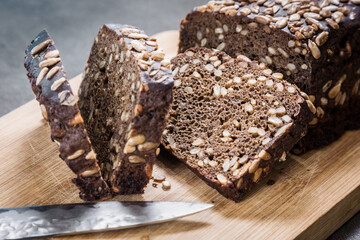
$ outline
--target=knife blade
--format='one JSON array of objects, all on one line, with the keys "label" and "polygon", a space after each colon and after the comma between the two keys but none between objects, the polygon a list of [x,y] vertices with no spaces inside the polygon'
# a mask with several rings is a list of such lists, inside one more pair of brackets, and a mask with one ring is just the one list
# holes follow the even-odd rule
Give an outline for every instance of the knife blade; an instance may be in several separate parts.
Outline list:
[{"label": "knife blade", "polygon": [[111,201],[107,202],[95,202],[68,204],[52,205],[34,206],[0,209],[0,239],[16,239],[38,237],[46,237],[67,234],[73,234],[122,229],[163,222],[186,216],[211,208],[213,205],[209,204],[192,202],[177,202],[155,201],[128,201],[122,202]]}]

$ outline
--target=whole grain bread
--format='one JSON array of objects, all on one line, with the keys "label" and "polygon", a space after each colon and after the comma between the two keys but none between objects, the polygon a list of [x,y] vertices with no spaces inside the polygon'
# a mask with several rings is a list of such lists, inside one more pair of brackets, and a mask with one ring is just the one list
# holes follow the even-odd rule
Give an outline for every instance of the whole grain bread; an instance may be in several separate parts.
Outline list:
[{"label": "whole grain bread", "polygon": [[60,156],[77,176],[72,180],[80,190],[80,197],[85,200],[97,200],[107,198],[111,196],[111,191],[107,184],[102,177],[96,156],[89,140],[77,103],[77,97],[73,94],[61,60],[57,49],[53,40],[45,29],[37,35],[26,50],[25,65],[32,89],[40,106],[44,119],[49,123],[51,130],[51,139],[59,145]]},{"label": "whole grain bread", "polygon": [[158,154],[161,135],[165,125],[169,105],[172,99],[172,90],[173,82],[170,69],[170,62],[164,59],[164,52],[158,48],[156,40],[149,38],[143,31],[131,26],[107,24],[103,26],[96,37],[86,67],[84,77],[79,90],[79,98],[72,93],[63,65],[53,41],[45,30],[40,33],[26,50],[25,65],[32,88],[40,105],[44,117],[48,122],[51,128],[51,137],[59,146],[60,156],[77,176],[73,181],[80,190],[80,197],[85,200],[97,200],[107,198],[115,194],[125,194],[142,193],[152,174],[153,165]]},{"label": "whole grain bread", "polygon": [[269,69],[261,69],[255,62],[251,62],[247,57],[241,56],[237,59],[232,58],[222,52],[214,51],[204,48],[191,48],[184,53],[171,60],[174,80],[174,99],[170,109],[168,123],[163,135],[162,143],[170,152],[210,185],[218,190],[221,194],[235,201],[241,200],[250,189],[265,176],[269,173],[276,162],[285,158],[287,153],[300,138],[305,135],[308,123],[312,117],[309,107],[313,104],[301,96],[296,86],[284,81],[281,73],[271,73]]},{"label": "whole grain bread", "polygon": [[242,54],[267,66],[274,71],[282,73],[288,81],[297,85],[304,92],[304,96],[314,104],[312,111],[314,115],[308,133],[293,150],[298,154],[310,149],[326,145],[338,138],[347,129],[360,128],[360,122],[360,8],[359,1],[355,0],[335,1],[320,0],[306,1],[231,1],[211,1],[207,4],[194,9],[181,23],[179,52],[183,52],[187,49],[196,46],[220,49],[233,57]]},{"label": "whole grain bread", "polygon": [[91,140],[98,158],[103,177],[112,188],[114,194],[127,194],[142,193],[152,175],[152,171],[159,149],[161,134],[164,128],[169,105],[172,100],[172,90],[173,82],[170,69],[170,61],[164,59],[165,54],[157,45],[156,39],[149,38],[144,32],[133,26],[114,24],[108,24],[101,27],[98,34],[95,38],[87,64],[84,77],[79,92],[79,107]]}]

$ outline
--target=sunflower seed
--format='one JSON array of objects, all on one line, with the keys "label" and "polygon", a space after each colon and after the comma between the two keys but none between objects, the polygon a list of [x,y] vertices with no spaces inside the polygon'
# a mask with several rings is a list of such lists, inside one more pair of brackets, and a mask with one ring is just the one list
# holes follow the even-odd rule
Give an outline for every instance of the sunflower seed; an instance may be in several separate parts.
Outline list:
[{"label": "sunflower seed", "polygon": [[219,85],[217,83],[215,86],[214,84],[213,91],[213,95],[216,97],[220,97],[221,92],[220,94],[220,92],[221,90]]},{"label": "sunflower seed", "polygon": [[145,50],[146,50],[146,48],[144,44],[143,44],[138,40],[132,40],[131,43],[132,48],[139,52],[141,52]]},{"label": "sunflower seed", "polygon": [[217,47],[216,49],[220,51],[221,51],[225,48],[226,44],[223,42],[224,43],[220,43]]},{"label": "sunflower seed", "polygon": [[48,118],[48,116],[45,105],[41,104],[40,103],[40,107],[42,114],[43,117],[46,121]]},{"label": "sunflower seed", "polygon": [[262,15],[258,16],[255,16],[255,20],[260,23],[266,25],[270,23],[270,19],[268,17],[264,16],[260,16]]},{"label": "sunflower seed", "polygon": [[157,147],[158,145],[158,143],[152,142],[144,142],[146,143],[139,144],[137,147],[139,151],[148,151]]},{"label": "sunflower seed", "polygon": [[132,33],[128,34],[129,39],[130,38],[137,39],[145,39],[149,38],[146,34],[136,33]]},{"label": "sunflower seed", "polygon": [[146,41],[145,44],[152,47],[157,47],[157,42],[155,41]]},{"label": "sunflower seed", "polygon": [[200,43],[201,47],[204,47],[205,46],[207,42],[207,38],[203,38],[205,39],[202,39]]},{"label": "sunflower seed", "polygon": [[40,68],[49,67],[56,64],[56,63],[60,62],[60,58],[50,58],[48,59],[43,61],[39,63],[39,66]]},{"label": "sunflower seed", "polygon": [[40,43],[31,50],[31,54],[34,55],[41,51],[48,46],[51,41],[50,39],[48,40],[47,40],[43,42]]},{"label": "sunflower seed", "polygon": [[160,61],[164,60],[165,54],[162,49],[158,49],[158,50],[152,52],[151,54],[151,58],[156,61]]},{"label": "sunflower seed", "polygon": [[126,144],[130,146],[134,146],[144,143],[146,139],[144,135],[143,134],[139,134],[137,135],[132,137],[128,139],[127,143]]},{"label": "sunflower seed", "polygon": [[189,87],[185,87],[184,89],[184,93],[185,92],[189,94],[193,94],[194,93],[193,88]]},{"label": "sunflower seed", "polygon": [[54,66],[56,67],[51,68],[49,72],[47,73],[46,78],[47,79],[49,80],[50,79],[60,70],[60,67],[58,66]]},{"label": "sunflower seed", "polygon": [[248,170],[250,174],[255,172],[258,168],[260,164],[260,159],[254,159],[256,160],[252,161],[251,166],[250,164],[249,170]]},{"label": "sunflower seed", "polygon": [[93,175],[99,172],[98,168],[94,168],[96,169],[88,170],[85,171],[80,174],[82,177],[88,177]]},{"label": "sunflower seed", "polygon": [[126,154],[134,152],[136,149],[136,147],[135,146],[131,146],[127,144],[126,144],[123,150],[124,153]]},{"label": "sunflower seed", "polygon": [[253,177],[253,182],[257,182],[259,179],[262,173],[262,168],[260,168],[256,170]]},{"label": "sunflower seed", "polygon": [[275,134],[274,137],[280,136],[281,135],[285,133],[292,125],[292,123],[290,123],[288,124],[283,126],[279,129],[278,130]]},{"label": "sunflower seed", "polygon": [[281,126],[283,123],[281,119],[277,117],[271,116],[268,118],[268,122],[274,125],[275,126]]},{"label": "sunflower seed", "polygon": [[241,32],[243,28],[242,25],[237,25],[236,28],[236,32]]},{"label": "sunflower seed", "polygon": [[190,154],[194,155],[199,153],[200,152],[200,148],[195,148],[190,150]]},{"label": "sunflower seed", "polygon": [[291,117],[287,115],[283,115],[285,116],[282,116],[282,120],[287,123],[291,122]]},{"label": "sunflower seed", "polygon": [[67,157],[68,160],[72,160],[77,158],[84,154],[85,150],[84,149],[80,149],[74,152],[74,153]]},{"label": "sunflower seed", "polygon": [[244,105],[244,107],[245,111],[249,113],[250,114],[252,114],[254,111],[253,106],[251,104],[247,103]]},{"label": "sunflower seed", "polygon": [[219,173],[218,175],[217,173],[217,178],[222,185],[228,184],[227,183],[227,179],[224,175]]},{"label": "sunflower seed", "polygon": [[139,156],[133,155],[132,155],[128,157],[129,162],[132,163],[144,163],[145,161],[145,159]]},{"label": "sunflower seed", "polygon": [[309,39],[308,41],[308,45],[312,54],[315,59],[319,59],[321,55],[321,53],[319,49],[315,43]]},{"label": "sunflower seed", "polygon": [[262,141],[262,145],[265,145],[271,141],[271,138],[266,138]]},{"label": "sunflower seed", "polygon": [[36,81],[36,85],[39,85],[40,83],[43,79],[47,73],[48,72],[48,68],[46,67],[42,69],[39,74]]},{"label": "sunflower seed", "polygon": [[324,32],[321,33],[316,37],[315,42],[318,46],[321,46],[327,41],[329,33],[324,31]]},{"label": "sunflower seed", "polygon": [[248,16],[251,12],[252,11],[248,8],[244,8],[239,11],[241,15],[246,16]]},{"label": "sunflower seed", "polygon": [[338,11],[337,11],[332,14],[332,18],[334,19],[336,23],[340,23],[344,21],[344,14],[342,12]]},{"label": "sunflower seed", "polygon": [[59,57],[59,51],[58,50],[54,50],[52,51],[48,51],[50,52],[46,53],[45,57],[46,59],[51,58],[55,58]]},{"label": "sunflower seed", "polygon": [[301,67],[301,69],[306,70],[308,69],[308,66],[306,64],[302,64]]},{"label": "sunflower seed", "polygon": [[131,33],[138,33],[142,32],[138,29],[134,28],[128,28],[126,27],[118,30],[124,35],[127,35]]},{"label": "sunflower seed", "polygon": [[54,91],[55,91],[67,80],[63,77],[55,81],[54,82],[51,86],[51,90]]},{"label": "sunflower seed", "polygon": [[341,88],[341,84],[338,84],[336,85],[332,88],[330,90],[328,94],[328,96],[330,99],[334,99],[340,92]]},{"label": "sunflower seed", "polygon": [[296,70],[296,66],[294,64],[290,63],[288,65],[287,63],[287,68],[291,71],[292,71]]},{"label": "sunflower seed", "polygon": [[290,15],[289,20],[290,21],[299,21],[301,17],[298,13],[297,13]]},{"label": "sunflower seed", "polygon": [[282,48],[278,48],[278,50],[285,58],[289,58],[289,57],[288,53],[283,50]]},{"label": "sunflower seed", "polygon": [[198,138],[194,141],[193,141],[192,145],[195,146],[201,146],[205,144],[205,142],[202,138]]},{"label": "sunflower seed", "polygon": [[337,24],[334,20],[333,20],[329,18],[326,18],[325,20],[329,26],[336,30],[340,29],[339,28],[338,22]]},{"label": "sunflower seed", "polygon": [[230,163],[229,159],[226,159],[223,164],[222,167],[223,167],[223,171],[226,172],[230,169]]},{"label": "sunflower seed", "polygon": [[316,113],[316,109],[314,105],[310,100],[306,100],[306,102],[311,112],[314,114]]},{"label": "sunflower seed", "polygon": [[258,128],[256,127],[249,127],[248,132],[254,135],[258,135]]},{"label": "sunflower seed", "polygon": [[214,75],[217,76],[221,76],[222,75],[222,71],[219,69],[217,69],[214,71]]},{"label": "sunflower seed", "polygon": [[197,39],[200,40],[202,39],[202,34],[199,30],[197,33]]},{"label": "sunflower seed", "polygon": [[287,26],[288,22],[288,18],[280,18],[275,24],[276,28],[282,29],[283,28]]},{"label": "sunflower seed", "polygon": [[94,151],[92,149],[85,157],[85,159],[89,160],[90,159],[96,159],[96,155]]},{"label": "sunflower seed", "polygon": [[168,190],[172,187],[171,186],[170,182],[165,180],[165,181],[162,182],[162,189],[164,190]]},{"label": "sunflower seed", "polygon": [[182,66],[179,71],[181,73],[185,72],[189,65],[187,64],[186,64]]}]

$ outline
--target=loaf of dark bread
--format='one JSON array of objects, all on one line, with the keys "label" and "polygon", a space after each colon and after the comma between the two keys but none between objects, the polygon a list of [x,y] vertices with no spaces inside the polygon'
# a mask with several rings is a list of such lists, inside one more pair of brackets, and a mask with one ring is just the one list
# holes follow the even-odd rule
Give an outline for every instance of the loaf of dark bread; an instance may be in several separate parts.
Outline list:
[{"label": "loaf of dark bread", "polygon": [[231,1],[211,1],[206,5],[198,7],[185,18],[181,23],[179,52],[183,52],[190,47],[199,46],[222,50],[233,57],[241,54],[265,64],[274,71],[283,73],[291,83],[295,83],[304,92],[304,96],[313,103],[315,107],[311,109],[314,115],[308,133],[293,150],[298,153],[309,149],[326,145],[341,136],[345,129],[360,128],[360,122],[360,11],[359,0],[301,0],[297,1],[281,0],[250,0],[241,2]]},{"label": "loaf of dark bread", "polygon": [[192,48],[171,60],[174,80],[174,99],[170,109],[168,123],[163,136],[163,145],[175,156],[183,162],[193,171],[223,195],[235,201],[241,200],[246,192],[270,172],[275,162],[285,158],[287,153],[300,138],[305,135],[308,123],[313,118],[308,106],[313,107],[311,101],[303,99],[295,86],[285,81],[281,73],[273,73],[268,69],[261,70],[259,66],[244,56],[234,59],[222,52],[214,51],[204,48]]},{"label": "loaf of dark bread", "polygon": [[173,82],[170,69],[170,61],[164,59],[164,52],[158,48],[156,40],[148,37],[144,32],[135,27],[123,25],[108,24],[101,27],[94,41],[85,71],[85,75],[79,90],[79,106],[91,141],[95,150],[103,176],[115,194],[125,194],[142,193],[152,175],[153,166],[157,155],[162,133],[164,129],[169,106],[172,100],[172,90]]},{"label": "loaf of dark bread", "polygon": [[44,119],[49,123],[51,130],[51,139],[59,145],[60,156],[77,176],[73,181],[80,190],[80,197],[85,200],[97,200],[106,198],[111,196],[111,192],[107,184],[103,179],[101,175],[96,156],[92,148],[77,105],[77,98],[72,92],[61,59],[53,41],[45,29],[34,39],[26,50],[25,63],[25,68],[29,71],[27,75],[30,81],[32,89],[40,106]]}]

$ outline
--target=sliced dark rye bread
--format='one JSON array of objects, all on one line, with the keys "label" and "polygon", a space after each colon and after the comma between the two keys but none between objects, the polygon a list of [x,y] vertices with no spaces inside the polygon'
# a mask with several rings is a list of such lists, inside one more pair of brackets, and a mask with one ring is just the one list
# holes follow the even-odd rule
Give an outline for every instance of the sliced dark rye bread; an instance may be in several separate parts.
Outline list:
[{"label": "sliced dark rye bread", "polygon": [[295,86],[281,79],[283,74],[275,73],[271,76],[267,74],[268,70],[261,70],[257,64],[244,57],[240,59],[234,59],[222,52],[218,52],[203,48],[192,48],[171,60],[174,80],[174,99],[170,109],[168,123],[164,133],[162,143],[172,154],[183,162],[209,185],[215,188],[226,197],[236,201],[241,200],[246,192],[269,173],[276,161],[285,158],[286,154],[293,146],[306,132],[307,126],[312,117],[308,106],[311,102],[302,98]]},{"label": "sliced dark rye bread", "polygon": [[73,95],[61,60],[59,56],[59,52],[56,48],[53,40],[45,29],[33,40],[26,50],[25,63],[25,67],[28,71],[27,75],[30,81],[32,89],[40,106],[44,119],[49,123],[51,130],[51,139],[59,145],[60,156],[77,176],[73,181],[80,190],[80,197],[85,200],[97,200],[107,198],[111,196],[111,191],[101,175],[96,156],[92,148],[80,114],[77,102],[77,97]]},{"label": "sliced dark rye bread", "polygon": [[301,90],[305,92],[308,100],[312,101],[315,106],[312,110],[315,115],[311,123],[308,133],[293,150],[298,153],[309,149],[326,145],[341,136],[345,129],[360,128],[360,120],[360,5],[359,0],[330,1],[326,0],[298,1],[256,1],[252,0],[243,2],[235,1],[211,1],[207,4],[196,8],[182,21],[181,26],[179,51],[183,52],[190,47],[200,46],[222,50],[234,57],[239,54],[243,54],[252,59],[266,64],[274,71],[283,73],[291,83],[297,84]]},{"label": "sliced dark rye bread", "polygon": [[143,31],[131,26],[115,24],[108,24],[101,27],[92,47],[79,93],[79,105],[88,133],[97,155],[104,179],[108,182],[115,194],[125,194],[142,193],[152,175],[153,166],[160,149],[158,149],[165,124],[169,105],[172,100],[172,90],[173,82],[170,68],[170,61],[164,59],[164,52],[158,48],[156,40],[148,37]]}]

